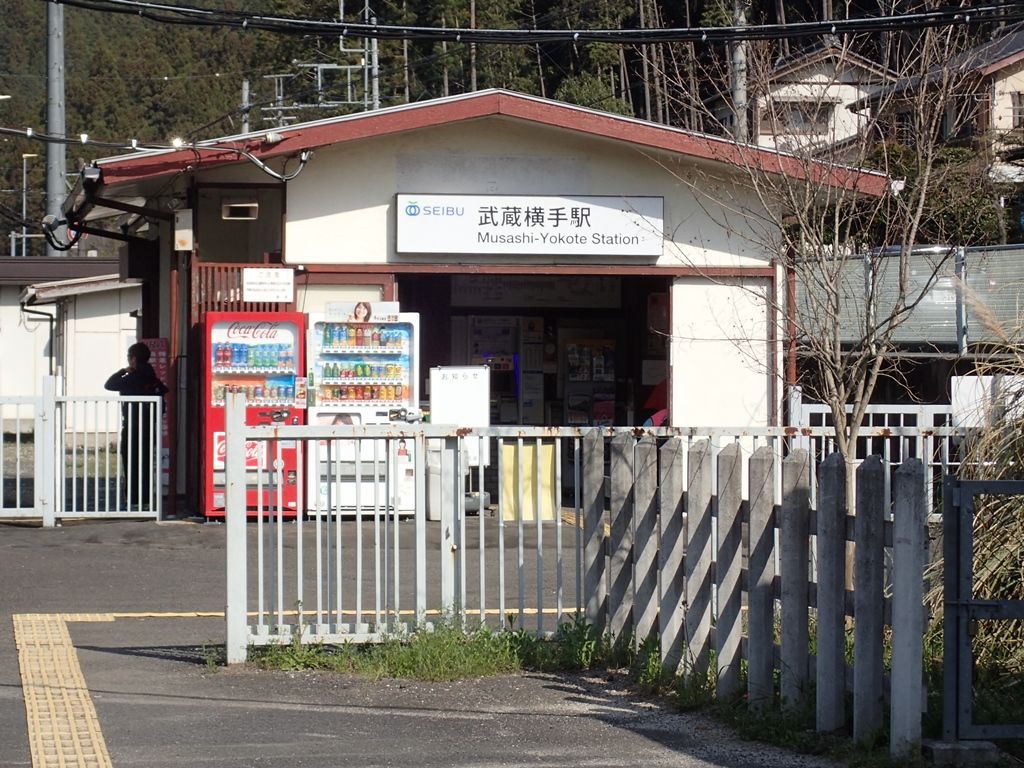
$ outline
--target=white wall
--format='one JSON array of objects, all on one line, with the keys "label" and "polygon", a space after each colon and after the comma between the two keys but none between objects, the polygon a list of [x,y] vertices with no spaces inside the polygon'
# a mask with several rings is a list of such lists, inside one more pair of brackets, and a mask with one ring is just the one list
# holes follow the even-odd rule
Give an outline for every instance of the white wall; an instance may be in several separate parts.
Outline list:
[{"label": "white wall", "polygon": [[[990,110],[990,129],[993,133],[994,145],[992,149],[995,154],[1008,147],[1019,146],[1021,130],[1013,128],[1013,93],[1024,93],[1024,68],[1019,65],[1001,72],[995,77],[992,87],[992,102]],[[996,179],[1020,183],[1024,177],[1017,163],[1000,162],[997,158],[993,165],[993,174]]]},{"label": "white wall", "polygon": [[[704,163],[547,127],[525,124],[505,118],[491,118],[320,149],[300,176],[288,184],[288,209],[285,238],[285,258],[292,264],[335,264],[428,263],[437,259],[395,254],[395,193],[426,193],[661,196],[665,198],[665,253],[657,262],[657,266],[763,265],[769,256],[761,233],[752,233],[750,211],[761,212],[761,206],[745,183],[745,173],[716,164]],[[517,256],[516,263],[652,263],[647,259],[625,258]],[[496,263],[496,258],[460,255],[447,260],[462,263]]]},{"label": "white wall", "polygon": [[[858,134],[867,123],[868,111],[852,112],[847,106],[869,95],[874,89],[870,87],[849,83],[836,82],[825,77],[816,77],[803,82],[782,84],[772,89],[769,99],[777,104],[790,101],[800,101],[833,105],[832,113],[826,132],[818,134],[787,134],[783,126],[775,126],[779,134],[761,133],[755,138],[760,146],[785,150],[793,150],[803,147],[809,148],[841,142]],[[770,126],[761,130],[772,130]]]},{"label": "white wall", "polygon": [[[142,289],[135,287],[83,295],[69,299],[62,310],[63,326],[56,330],[54,372],[58,375],[57,392],[71,396],[97,397],[110,395],[102,386],[109,375],[126,364],[126,348],[136,340],[137,321],[128,313],[140,307]],[[22,314],[18,300],[23,287],[0,285],[0,336],[3,340],[3,353],[0,365],[0,396],[35,396],[40,393],[42,379],[49,371],[49,331],[47,321]],[[12,429],[16,412],[14,406],[3,406],[4,428]],[[55,314],[56,305],[34,306],[34,310]],[[95,419],[90,415],[85,423],[91,427]],[[24,418],[30,411],[22,408],[21,414]]]},{"label": "white wall", "polygon": [[671,382],[670,414],[672,426],[713,426],[734,427],[767,426],[772,413],[772,376],[767,361],[776,357],[769,353],[768,281],[755,279],[710,281],[693,278],[679,278],[674,281],[671,296],[673,312],[670,348]]},{"label": "white wall", "polygon": [[[0,396],[31,396],[38,393],[42,377],[48,373],[49,327],[45,320],[23,314],[20,310],[19,299],[23,286],[0,286],[0,341]],[[21,429],[25,431],[32,431],[31,409],[23,407],[3,406],[0,410],[5,430]],[[22,419],[29,418],[28,423],[17,426],[13,423],[20,413]],[[53,307],[42,310],[53,312]]]},{"label": "white wall", "polygon": [[1002,71],[995,79],[993,85],[993,99],[991,109],[991,128],[998,133],[1003,133],[1013,130],[1013,93],[1024,93],[1024,69],[1018,67]]},{"label": "white wall", "polygon": [[92,396],[109,394],[102,386],[110,374],[126,365],[127,348],[137,340],[137,320],[128,314],[141,308],[141,288],[131,288],[80,295],[67,303],[66,344],[63,351],[66,387],[66,395]]}]

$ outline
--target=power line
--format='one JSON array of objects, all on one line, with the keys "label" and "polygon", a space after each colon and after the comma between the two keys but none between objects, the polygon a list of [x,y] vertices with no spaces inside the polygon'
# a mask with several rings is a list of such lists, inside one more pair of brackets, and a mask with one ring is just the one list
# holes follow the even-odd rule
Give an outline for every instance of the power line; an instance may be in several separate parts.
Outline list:
[{"label": "power line", "polygon": [[144,0],[41,0],[47,3],[71,6],[85,10],[134,15],[159,23],[201,26],[228,27],[316,37],[355,37],[385,40],[414,40],[517,45],[559,42],[601,42],[623,44],[686,42],[724,42],[766,40],[887,31],[918,30],[925,28],[1024,20],[1024,2],[994,3],[967,9],[949,8],[906,14],[783,24],[653,29],[476,29],[375,24],[268,15],[148,2]]},{"label": "power line", "polygon": [[[216,79],[227,80],[252,73],[241,71],[223,71],[207,74],[186,74],[139,76],[129,74],[123,75],[81,75],[69,74],[64,78],[69,82],[117,81],[132,82],[171,82],[185,80],[197,80]],[[0,72],[0,78],[15,80],[46,80],[46,73],[22,73]]]}]

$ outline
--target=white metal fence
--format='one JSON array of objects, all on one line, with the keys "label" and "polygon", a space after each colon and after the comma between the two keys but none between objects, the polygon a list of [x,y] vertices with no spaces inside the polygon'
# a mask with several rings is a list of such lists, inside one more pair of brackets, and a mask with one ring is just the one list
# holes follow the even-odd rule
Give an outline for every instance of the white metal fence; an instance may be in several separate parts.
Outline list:
[{"label": "white metal fence", "polygon": [[[818,674],[819,718],[833,729],[848,677],[832,668],[844,664],[846,622],[856,609],[860,672],[853,672],[855,729],[861,737],[875,729],[882,682],[877,674],[884,624],[898,634],[901,669],[893,706],[921,699],[906,670],[921,660],[924,525],[935,480],[952,467],[964,430],[905,428],[865,429],[866,436],[886,442],[887,452],[858,462],[855,498],[847,498],[848,486],[828,428],[676,429],[494,427],[461,429],[427,425],[246,427],[243,400],[238,396],[227,407],[227,651],[229,663],[245,660],[249,646],[291,642],[367,642],[421,630],[439,621],[525,629],[545,637],[576,615],[612,635],[638,642],[655,633],[666,667],[699,673],[715,650],[719,681],[736,678],[741,652],[748,664],[748,685],[770,686],[775,673],[781,674],[783,706],[798,706],[812,690],[813,668],[808,652],[808,609],[816,611],[819,628],[829,626],[830,681]],[[308,518],[279,503],[247,509],[247,499],[274,498],[288,470],[281,457],[294,447],[300,458],[327,467],[325,493],[317,493]],[[856,541],[865,589],[848,596],[842,580],[847,539]],[[414,512],[404,515],[393,481],[404,462],[410,464],[415,486]],[[898,735],[900,753],[920,735],[920,720],[903,719]],[[465,467],[470,445],[486,442],[492,466]],[[774,643],[776,621],[783,627],[781,652]],[[741,602],[748,605],[747,628],[739,619]]]},{"label": "white metal fence", "polygon": [[[440,616],[461,620],[472,617],[494,625],[513,620],[542,634],[553,630],[561,619],[586,610],[587,537],[585,511],[599,501],[602,510],[634,501],[635,488],[614,481],[609,453],[600,469],[601,489],[585,485],[582,440],[595,430],[571,428],[499,427],[465,430],[430,425],[248,427],[229,409],[227,468],[231,604],[236,611],[229,625],[237,655],[249,644],[276,642],[297,632],[326,641],[369,639]],[[673,438],[688,447],[703,439],[710,442],[713,493],[717,493],[717,461],[722,449],[737,444],[746,459],[762,446],[781,458],[797,448],[807,449],[810,504],[816,506],[818,465],[835,451],[831,430],[818,428],[596,430],[603,438],[651,436],[661,444]],[[878,442],[885,472],[882,496],[887,521],[892,504],[891,470],[914,457],[924,462],[924,492],[937,505],[937,483],[944,472],[955,468],[962,429],[885,428],[864,430],[867,437]],[[284,482],[281,450],[295,446],[301,461],[325,465],[327,490],[297,505],[312,511],[305,517],[282,505],[246,508],[246,498],[275,498],[274,488]],[[407,464],[414,478],[415,514],[406,515],[396,500],[395,478]],[[492,465],[467,468],[458,464],[469,442],[487,441]],[[781,504],[782,466],[777,463],[772,485],[773,504]],[[491,505],[476,513],[479,498],[491,499]],[[259,467],[251,466],[253,456],[261,457]]]},{"label": "white metal fence", "polygon": [[162,489],[160,479],[162,427],[160,397],[126,396],[77,397],[56,395],[55,378],[45,376],[39,397],[0,397],[0,407],[5,411],[4,430],[0,444],[0,519],[41,519],[47,527],[65,518],[160,518]]}]

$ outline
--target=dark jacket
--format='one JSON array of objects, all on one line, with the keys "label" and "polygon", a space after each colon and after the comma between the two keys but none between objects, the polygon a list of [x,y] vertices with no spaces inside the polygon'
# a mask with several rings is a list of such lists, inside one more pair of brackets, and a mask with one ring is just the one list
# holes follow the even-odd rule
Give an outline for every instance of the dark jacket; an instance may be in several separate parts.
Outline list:
[{"label": "dark jacket", "polygon": [[139,395],[158,395],[162,396],[167,393],[168,389],[157,377],[153,368],[149,363],[139,363],[135,370],[127,368],[121,369],[110,376],[104,385],[105,389],[117,392],[122,395],[134,396]]},{"label": "dark jacket", "polygon": [[[151,364],[147,363],[138,363],[136,369],[125,368],[121,369],[110,376],[104,385],[105,389],[118,392],[122,396],[140,396],[158,395],[162,397],[169,390],[158,378]],[[129,420],[130,405],[135,405],[134,422],[145,425],[148,417],[144,416],[143,410],[140,406],[144,405],[148,409],[150,405],[137,403],[133,404],[124,403],[122,407],[122,415],[124,427],[128,428]]]}]

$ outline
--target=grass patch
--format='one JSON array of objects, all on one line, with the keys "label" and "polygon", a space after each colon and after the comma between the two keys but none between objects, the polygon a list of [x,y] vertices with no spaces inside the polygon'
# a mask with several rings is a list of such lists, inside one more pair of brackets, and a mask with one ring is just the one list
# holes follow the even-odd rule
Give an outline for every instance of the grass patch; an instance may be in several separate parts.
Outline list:
[{"label": "grass patch", "polygon": [[453,622],[442,622],[431,631],[422,631],[406,636],[392,636],[377,644],[351,644],[329,645],[313,642],[302,643],[296,634],[291,643],[252,648],[249,653],[249,661],[262,669],[295,670],[321,670],[360,675],[371,679],[402,678],[430,681],[445,681],[508,674],[526,670],[547,672],[598,669],[630,669],[632,679],[647,691],[665,683],[658,660],[657,640],[652,638],[636,651],[630,637],[613,642],[579,617],[562,623],[550,639],[540,639],[527,630],[512,628],[514,621],[510,616],[508,629],[496,630],[483,626],[464,629]]},{"label": "grass patch", "polygon": [[379,644],[361,645],[350,644],[332,645],[300,642],[297,635],[291,644],[267,646],[250,651],[250,661],[261,668],[287,670],[322,670],[363,676],[374,680],[386,678],[411,678],[428,681],[448,681],[513,673],[522,669],[514,639],[509,633],[494,632],[484,627],[468,632],[451,625],[443,625],[430,632],[419,632],[407,638],[393,637]]}]

